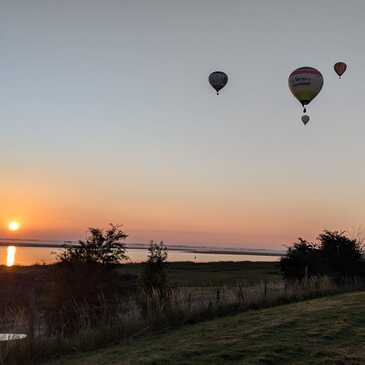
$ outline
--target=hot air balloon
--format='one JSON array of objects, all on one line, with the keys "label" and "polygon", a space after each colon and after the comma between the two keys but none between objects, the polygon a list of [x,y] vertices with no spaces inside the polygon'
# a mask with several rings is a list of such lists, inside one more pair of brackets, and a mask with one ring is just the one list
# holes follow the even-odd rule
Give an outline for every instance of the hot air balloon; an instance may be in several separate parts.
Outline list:
[{"label": "hot air balloon", "polygon": [[305,125],[310,121],[310,117],[308,115],[304,114],[301,119],[304,125]]},{"label": "hot air balloon", "polygon": [[338,62],[334,65],[334,69],[337,74],[339,77],[340,79],[341,77],[345,72],[347,68],[347,65],[343,62]]},{"label": "hot air balloon", "polygon": [[322,88],[323,84],[323,77],[321,73],[316,69],[311,67],[302,67],[293,71],[290,75],[288,80],[289,88],[292,93],[303,106],[303,112],[306,113],[306,106],[318,95]]},{"label": "hot air balloon", "polygon": [[227,74],[221,71],[215,71],[209,75],[209,82],[212,87],[216,90],[217,94],[218,95],[219,95],[219,91],[226,85],[228,81],[228,77]]}]

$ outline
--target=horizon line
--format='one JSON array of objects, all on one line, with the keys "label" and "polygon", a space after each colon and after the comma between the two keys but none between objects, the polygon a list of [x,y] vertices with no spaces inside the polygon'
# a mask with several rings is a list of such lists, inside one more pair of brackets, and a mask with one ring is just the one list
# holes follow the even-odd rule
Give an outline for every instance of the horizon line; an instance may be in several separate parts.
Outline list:
[{"label": "horizon line", "polygon": [[[286,251],[261,248],[227,247],[207,246],[194,246],[178,244],[172,244],[164,243],[170,251],[178,251],[194,253],[217,254],[249,255],[270,256],[282,256]],[[16,239],[12,239],[0,238],[0,247],[7,247],[9,246],[35,248],[56,248],[79,247],[78,241],[74,241],[68,240],[64,241],[60,240],[38,240]],[[125,243],[125,249],[148,249],[150,243]]]}]

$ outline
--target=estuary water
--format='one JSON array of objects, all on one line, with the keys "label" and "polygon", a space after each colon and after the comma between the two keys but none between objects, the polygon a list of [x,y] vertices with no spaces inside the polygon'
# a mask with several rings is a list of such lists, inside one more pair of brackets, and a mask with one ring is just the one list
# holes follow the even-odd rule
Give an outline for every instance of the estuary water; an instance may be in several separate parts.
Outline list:
[{"label": "estuary water", "polygon": [[[268,252],[257,254],[249,254],[249,255],[238,252],[227,251],[225,254],[224,250],[217,252],[209,252],[209,248],[207,248],[201,252],[191,252],[185,247],[181,247],[181,249],[175,248],[168,251],[168,260],[173,262],[180,261],[205,262],[228,261],[278,261],[281,257],[277,255],[272,255]],[[41,247],[18,247],[9,249],[9,248],[5,246],[0,248],[0,265],[5,265],[9,264],[9,254],[14,256],[12,261],[10,263],[12,265],[21,265],[23,266],[37,264],[48,264],[53,263],[57,260],[57,255],[61,253],[63,249],[57,248]],[[129,248],[126,252],[129,258],[127,262],[142,262],[146,260],[148,252],[146,248]]]}]

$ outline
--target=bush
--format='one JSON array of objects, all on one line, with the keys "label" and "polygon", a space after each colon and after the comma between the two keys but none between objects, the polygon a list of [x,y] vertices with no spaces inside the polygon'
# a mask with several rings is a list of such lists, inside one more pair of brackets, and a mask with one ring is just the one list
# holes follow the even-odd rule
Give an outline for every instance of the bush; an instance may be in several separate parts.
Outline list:
[{"label": "bush", "polygon": [[280,260],[280,268],[285,279],[290,280],[297,280],[301,281],[312,276],[328,275],[336,280],[355,279],[353,278],[365,275],[364,264],[362,257],[363,252],[359,240],[349,238],[344,232],[333,231],[333,232],[326,230],[318,236],[319,243],[311,243],[300,238],[293,246],[289,248],[286,255]]},{"label": "bush", "polygon": [[301,281],[306,278],[307,279],[318,274],[318,249],[315,244],[311,243],[300,238],[299,237],[298,242],[294,243],[294,246],[289,248],[287,254],[280,261],[280,267],[284,277],[287,280],[299,280]]},{"label": "bush", "polygon": [[105,230],[97,228],[89,228],[89,233],[86,241],[79,241],[79,246],[73,247],[65,247],[63,252],[57,257],[61,263],[68,263],[85,264],[96,263],[105,265],[112,264],[117,264],[127,258],[123,241],[129,236],[122,231],[118,225],[110,224],[110,228]]},{"label": "bush", "polygon": [[105,307],[109,308],[110,314],[113,315],[113,307],[117,306],[119,300],[128,294],[130,277],[124,277],[115,270],[117,264],[127,258],[123,242],[127,235],[116,225],[110,225],[109,229],[90,228],[88,237],[86,241],[79,241],[79,246],[73,247],[65,247],[64,251],[58,256],[59,263],[54,266],[52,271],[54,287],[50,298],[49,309],[47,313],[48,330],[52,333],[60,332],[71,333],[77,332],[81,321],[87,318],[91,328],[101,317],[101,311],[105,311]]},{"label": "bush", "polygon": [[165,266],[168,254],[167,252],[167,248],[162,241],[158,244],[151,240],[150,246],[148,249],[149,253],[147,262],[144,265],[143,271],[140,278],[140,285],[141,289],[137,301],[139,307],[143,316],[149,320],[151,325],[154,326],[160,327],[162,322],[166,321],[167,316],[170,311],[170,296],[171,292],[168,286],[167,276],[165,270]]},{"label": "bush", "polygon": [[167,259],[168,253],[167,248],[162,241],[158,244],[151,240],[150,246],[148,249],[149,253],[147,262],[145,264],[144,269],[141,276],[141,287],[145,290],[146,294],[150,294],[154,291],[158,293],[160,297],[165,297],[168,285],[167,280],[167,276],[165,270],[165,266]]},{"label": "bush", "polygon": [[364,264],[362,260],[362,256],[363,252],[360,243],[355,239],[351,239],[344,234],[346,233],[335,231],[333,232],[325,231],[319,235],[319,253],[320,253],[323,270],[327,275],[337,279],[346,278],[353,278],[364,274]]}]

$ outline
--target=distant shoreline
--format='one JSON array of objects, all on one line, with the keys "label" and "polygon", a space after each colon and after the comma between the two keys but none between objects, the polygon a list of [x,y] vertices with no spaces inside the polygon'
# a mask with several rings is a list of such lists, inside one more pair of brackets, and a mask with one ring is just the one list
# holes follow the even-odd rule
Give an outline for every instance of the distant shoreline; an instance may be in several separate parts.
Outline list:
[{"label": "distant shoreline", "polygon": [[[205,247],[197,246],[197,247],[178,245],[166,245],[170,251],[177,251],[190,253],[194,254],[209,254],[232,255],[241,255],[264,256],[275,256],[280,257],[284,255],[284,252],[277,251],[273,251],[261,249],[239,249],[227,248],[227,249],[215,247]],[[69,242],[61,243],[62,242],[57,243],[47,242],[43,243],[37,242],[32,242],[20,240],[12,240],[10,239],[5,241],[1,239],[0,242],[0,247],[6,247],[10,246],[30,248],[56,248],[61,249],[67,247],[76,247],[80,246],[76,243]],[[125,244],[126,249],[146,250],[150,245],[146,244],[134,243]]]}]

